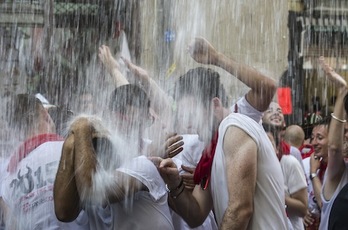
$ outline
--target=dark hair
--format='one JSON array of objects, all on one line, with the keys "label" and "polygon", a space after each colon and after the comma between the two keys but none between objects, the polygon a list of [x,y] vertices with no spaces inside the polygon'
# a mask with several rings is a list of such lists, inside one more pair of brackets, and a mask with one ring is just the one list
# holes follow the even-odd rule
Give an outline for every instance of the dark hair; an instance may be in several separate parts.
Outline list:
[{"label": "dark hair", "polygon": [[185,96],[193,96],[201,101],[205,107],[210,106],[211,101],[214,97],[218,97],[222,101],[223,106],[227,106],[227,102],[226,93],[224,88],[220,81],[220,75],[216,72],[208,68],[198,67],[190,70],[179,78],[179,80],[175,83],[174,98],[176,100],[178,100]]},{"label": "dark hair", "polygon": [[320,125],[327,126],[328,131],[330,127],[331,117],[332,116],[327,116],[323,118],[313,124],[313,128],[317,126],[322,126]]},{"label": "dark hair", "polygon": [[116,88],[112,93],[110,102],[109,103],[109,107],[110,111],[116,111],[122,113],[120,114],[125,114],[126,112],[127,106],[133,106],[145,110],[143,111],[148,111],[150,106],[150,101],[147,95],[144,90],[137,86],[132,84],[127,84]]},{"label": "dark hair", "polygon": [[346,94],[344,98],[344,108],[347,115],[348,113],[348,94]]},{"label": "dark hair", "polygon": [[30,128],[31,126],[36,124],[37,119],[39,118],[41,109],[45,109],[44,108],[40,100],[33,95],[27,94],[20,94],[16,95],[12,102],[10,110],[9,124],[14,128],[18,128],[22,130],[26,130]]},{"label": "dark hair", "polygon": [[278,131],[277,127],[276,127],[273,125],[265,123],[262,123],[262,125],[266,133],[270,133],[272,134],[275,141],[276,147],[278,147],[280,143],[279,134],[278,136]]},{"label": "dark hair", "polygon": [[48,107],[48,112],[56,126],[56,131],[59,135],[64,136],[65,136],[66,133],[65,132],[67,129],[66,124],[67,126],[67,122],[73,118],[73,112],[65,107],[52,106],[54,107]]}]

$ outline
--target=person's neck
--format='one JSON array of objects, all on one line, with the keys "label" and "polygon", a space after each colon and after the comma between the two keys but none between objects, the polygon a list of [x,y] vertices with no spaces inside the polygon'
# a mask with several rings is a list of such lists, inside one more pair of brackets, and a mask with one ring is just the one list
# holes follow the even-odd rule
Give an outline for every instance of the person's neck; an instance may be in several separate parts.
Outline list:
[{"label": "person's neck", "polygon": [[221,114],[221,118],[220,118],[218,123],[220,124],[222,121],[224,119],[231,114],[231,113],[230,109],[226,108],[223,108]]}]

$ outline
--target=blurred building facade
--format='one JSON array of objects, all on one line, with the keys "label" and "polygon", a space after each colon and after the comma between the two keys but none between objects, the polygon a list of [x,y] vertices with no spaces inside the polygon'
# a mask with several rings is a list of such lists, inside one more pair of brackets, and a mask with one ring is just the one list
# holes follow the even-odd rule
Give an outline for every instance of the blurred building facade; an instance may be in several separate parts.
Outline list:
[{"label": "blurred building facade", "polygon": [[[346,42],[347,30],[347,2],[342,0],[333,1],[329,0],[279,0],[210,1],[122,0],[117,1],[109,0],[0,0],[0,93],[5,96],[25,92],[42,93],[51,103],[69,106],[70,100],[75,94],[86,89],[97,91],[109,84],[97,84],[103,77],[103,71],[98,67],[97,48],[103,44],[109,45],[114,53],[123,52],[125,40],[132,61],[148,70],[166,91],[170,91],[172,84],[179,75],[198,65],[186,53],[186,47],[195,36],[205,37],[219,50],[227,55],[252,66],[280,82],[280,87],[290,88],[292,112],[287,117],[287,123],[303,123],[303,117],[313,109],[312,97],[319,100],[323,113],[327,113],[335,93],[317,68],[316,60],[321,55],[327,56],[344,76],[347,68]],[[242,96],[248,89],[224,71],[218,70],[231,97],[236,98]]]}]

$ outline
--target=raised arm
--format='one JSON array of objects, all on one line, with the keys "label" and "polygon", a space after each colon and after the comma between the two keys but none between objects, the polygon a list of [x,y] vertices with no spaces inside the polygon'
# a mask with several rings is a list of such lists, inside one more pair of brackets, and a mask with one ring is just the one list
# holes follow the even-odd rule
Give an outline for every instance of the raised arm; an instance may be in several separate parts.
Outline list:
[{"label": "raised arm", "polygon": [[346,116],[344,109],[344,97],[348,94],[347,85],[346,81],[329,66],[325,61],[323,57],[320,57],[319,61],[322,68],[326,74],[329,80],[334,84],[338,91],[338,93],[334,108],[334,112],[330,115],[332,116],[328,137],[328,144],[329,148],[328,153],[328,164],[326,174],[326,178],[324,186],[323,194],[325,199],[329,200],[334,193],[340,181],[342,176],[345,169],[345,166],[342,153],[344,149],[343,147],[344,137],[344,124],[343,120],[345,120]]},{"label": "raised arm", "polygon": [[128,80],[126,79],[120,71],[118,62],[116,61],[112,55],[108,46],[102,45],[99,49],[99,55],[98,53],[99,58],[110,75],[111,75],[113,83],[114,83],[115,87],[118,87],[124,85],[129,84]]},{"label": "raised arm", "polygon": [[168,95],[161,89],[155,80],[150,77],[147,71],[136,65],[124,58],[122,58],[128,68],[140,82],[144,89],[148,94],[150,98],[151,104],[152,102],[151,106],[157,114],[158,114],[162,117],[166,117],[171,111],[172,101]]},{"label": "raised arm", "polygon": [[257,148],[256,144],[245,132],[238,128],[231,126],[226,132],[223,145],[225,156],[226,171],[228,190],[229,198],[228,205],[221,223],[220,229],[247,229],[248,225],[253,213],[253,201],[256,183],[257,157]]},{"label": "raised arm", "polygon": [[65,222],[70,222],[76,219],[81,209],[80,204],[80,200],[76,184],[74,169],[74,160],[75,156],[74,151],[74,136],[70,134],[65,141],[63,146],[61,158],[55,180],[53,193],[54,201],[55,213],[58,220]]},{"label": "raised arm", "polygon": [[82,206],[85,204],[100,204],[104,205],[108,203],[113,203],[118,202],[140,190],[146,190],[143,184],[133,177],[109,167],[108,164],[114,159],[111,154],[115,154],[114,149],[108,147],[111,146],[100,146],[106,143],[102,141],[103,137],[106,141],[108,134],[96,123],[86,118],[80,118],[73,125],[75,160],[74,158],[75,175],[77,188]]},{"label": "raised arm", "polygon": [[246,96],[247,101],[256,109],[261,112],[265,111],[268,107],[277,89],[277,85],[275,81],[259,72],[253,68],[244,64],[238,62],[231,58],[226,57],[223,53],[218,52],[210,43],[203,38],[195,38],[191,45],[190,43],[189,50],[192,58],[199,63],[204,64],[209,64],[217,66],[225,70],[237,78],[251,89]]}]

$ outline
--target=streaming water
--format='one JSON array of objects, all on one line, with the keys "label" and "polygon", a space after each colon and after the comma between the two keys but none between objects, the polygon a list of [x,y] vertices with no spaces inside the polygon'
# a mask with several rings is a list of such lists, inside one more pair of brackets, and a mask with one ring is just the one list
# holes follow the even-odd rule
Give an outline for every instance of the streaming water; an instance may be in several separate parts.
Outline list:
[{"label": "streaming water", "polygon": [[[189,69],[199,66],[190,56],[187,51],[187,46],[195,36],[201,36],[207,39],[217,50],[234,59],[252,66],[277,81],[286,68],[293,65],[288,61],[295,52],[289,50],[290,39],[288,24],[288,4],[300,1],[270,0],[245,0],[233,1],[227,0],[213,1],[207,0],[199,1],[131,0],[105,1],[49,0],[0,0],[0,180],[9,173],[7,169],[11,155],[27,137],[20,134],[23,130],[15,130],[8,123],[14,115],[12,110],[15,106],[13,98],[18,94],[28,93],[36,95],[45,105],[55,123],[59,135],[66,137],[73,118],[80,114],[97,116],[103,120],[102,126],[107,132],[115,150],[120,158],[108,155],[99,159],[105,166],[95,178],[96,182],[95,193],[104,193],[103,187],[112,186],[112,169],[125,159],[138,153],[137,145],[130,142],[138,132],[139,125],[137,116],[131,117],[130,128],[133,132],[128,136],[116,129],[120,126],[113,118],[113,114],[107,113],[111,94],[115,87],[114,81],[102,64],[98,56],[98,48],[104,44],[109,47],[112,54],[119,63],[121,72],[131,84],[140,82],[126,67],[121,56],[144,68],[165,93],[172,94],[175,80]],[[174,102],[169,109],[160,114],[151,114],[155,117],[153,126],[144,130],[143,136],[148,142],[151,138],[153,148],[148,149],[151,154],[163,156],[163,152],[157,152],[162,147],[165,134],[171,131],[179,131],[179,126],[174,127],[169,110],[177,108]],[[15,186],[21,192],[30,187],[30,191],[25,194],[27,198],[42,188],[51,189],[52,187],[40,185],[40,180],[46,180],[47,184],[52,185],[54,177],[48,179],[49,171],[46,163],[47,172],[40,174],[40,165],[32,172],[24,165],[13,180],[18,184],[9,184],[1,183],[2,191],[9,190],[4,186]],[[220,73],[222,81],[226,89],[230,104],[247,92],[248,88],[221,68],[209,66]],[[16,218],[9,218],[25,225],[28,219],[22,217],[22,211],[12,211]],[[306,72],[292,81],[298,83],[298,78],[310,78],[311,72]],[[330,90],[326,85],[320,92],[323,100]],[[319,51],[326,52],[319,40],[317,44]],[[305,6],[311,7],[310,1],[303,1]],[[342,13],[340,20],[344,21],[347,13]],[[197,112],[197,122],[204,118]],[[53,172],[58,166],[58,161],[54,161]],[[307,18],[315,14],[308,9]],[[304,43],[303,51],[312,43]],[[309,79],[306,83],[308,88],[313,84]],[[5,221],[4,215],[1,215],[0,223]],[[297,99],[304,95],[295,94]],[[301,31],[291,32],[300,35]],[[0,229],[7,228],[2,224]],[[301,64],[294,67],[302,68]]]}]

